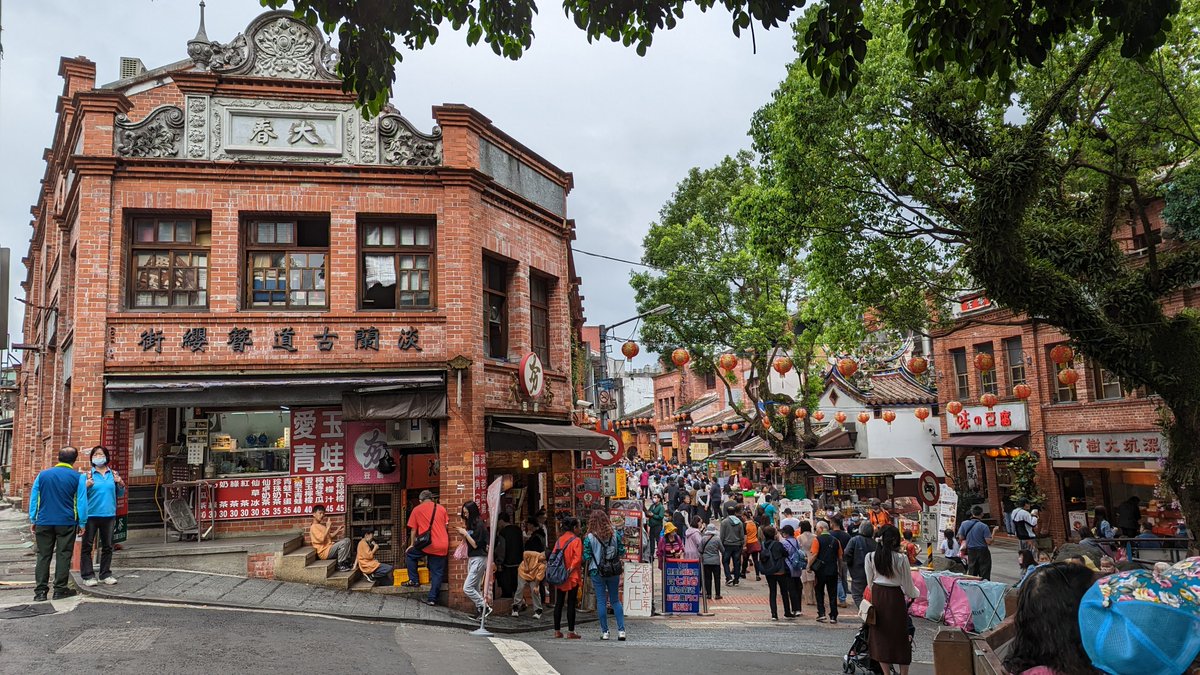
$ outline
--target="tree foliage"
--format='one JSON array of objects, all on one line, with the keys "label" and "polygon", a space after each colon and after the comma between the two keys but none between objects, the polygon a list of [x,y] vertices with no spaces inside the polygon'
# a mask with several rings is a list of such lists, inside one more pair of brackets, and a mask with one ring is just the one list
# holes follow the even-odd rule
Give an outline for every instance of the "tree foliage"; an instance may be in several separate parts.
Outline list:
[{"label": "tree foliage", "polygon": [[[1170,17],[1179,10],[1179,0],[1121,0],[1060,2],[1011,0],[903,0],[901,18],[906,39],[906,59],[920,71],[942,72],[954,64],[980,82],[995,79],[1010,84],[1014,75],[1027,66],[1042,66],[1058,42],[1089,29],[1120,44],[1124,56],[1144,58],[1161,45],[1172,26]],[[539,8],[533,0],[290,0],[296,14],[338,38],[339,68],[346,90],[356,93],[366,115],[377,113],[388,100],[404,50],[419,50],[436,42],[444,26],[464,32],[467,44],[487,43],[495,54],[517,60],[533,45],[532,21]],[[632,47],[644,56],[657,32],[674,28],[692,6],[702,12],[717,8],[727,12],[735,36],[757,25],[769,30],[786,23],[794,11],[805,6],[805,0],[636,0],[596,3],[589,0],[563,0],[563,11],[590,40],[605,38]],[[802,62],[827,94],[852,91],[859,82],[873,33],[864,20],[864,0],[822,0],[813,5],[799,32],[803,49]],[[279,8],[289,4],[289,0],[259,0],[265,6]]]}]

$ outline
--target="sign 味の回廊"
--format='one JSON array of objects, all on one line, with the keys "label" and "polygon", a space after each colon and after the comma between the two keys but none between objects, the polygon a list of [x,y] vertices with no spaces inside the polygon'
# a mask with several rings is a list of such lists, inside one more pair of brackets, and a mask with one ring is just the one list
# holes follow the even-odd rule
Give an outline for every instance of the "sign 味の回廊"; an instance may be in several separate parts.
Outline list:
[{"label": "sign \u5473\u306e\u56de\u5eca", "polygon": [[1024,404],[999,404],[990,409],[984,406],[966,406],[956,415],[946,412],[947,428],[951,434],[973,433],[1020,432],[1029,430],[1026,408]]}]

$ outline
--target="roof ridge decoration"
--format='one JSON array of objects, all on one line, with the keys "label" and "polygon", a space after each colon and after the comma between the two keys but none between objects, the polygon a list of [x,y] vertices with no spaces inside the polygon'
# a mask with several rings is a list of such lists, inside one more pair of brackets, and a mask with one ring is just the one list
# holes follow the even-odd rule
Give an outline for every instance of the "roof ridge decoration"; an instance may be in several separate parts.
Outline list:
[{"label": "roof ridge decoration", "polygon": [[169,104],[159,106],[148,113],[145,118],[133,123],[125,113],[116,114],[114,136],[114,149],[120,157],[141,157],[164,158],[181,157],[183,148],[182,137],[184,125],[184,114],[182,108]]},{"label": "roof ridge decoration", "polygon": [[280,10],[264,13],[250,23],[245,31],[226,44],[208,39],[204,28],[203,11],[201,6],[201,23],[197,35],[188,42],[188,54],[199,68],[220,74],[283,79],[341,81],[335,73],[338,61],[338,51],[331,46],[319,30],[298,19],[290,11]]}]

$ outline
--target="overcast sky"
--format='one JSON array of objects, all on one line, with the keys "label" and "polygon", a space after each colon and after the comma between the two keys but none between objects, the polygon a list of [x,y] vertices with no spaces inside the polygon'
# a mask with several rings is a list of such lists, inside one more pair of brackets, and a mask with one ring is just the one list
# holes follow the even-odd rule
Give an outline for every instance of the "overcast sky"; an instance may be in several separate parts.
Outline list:
[{"label": "overcast sky", "polygon": [[[463,35],[445,29],[438,44],[407,56],[399,66],[393,101],[406,117],[424,131],[432,126],[431,107],[441,103],[466,103],[491,118],[496,125],[575,177],[567,208],[577,224],[576,248],[630,260],[640,260],[642,238],[675,185],[691,167],[708,166],[750,144],[746,135],[752,113],[768,100],[794,56],[790,28],[757,32],[757,55],[748,36],[733,37],[727,14],[714,10],[704,15],[693,9],[675,30],[658,36],[646,57],[607,41],[590,45],[554,2],[547,2],[535,22],[534,47],[518,62],[496,57],[487,46],[466,47]],[[12,248],[12,295],[18,295],[26,271],[19,261],[28,248],[30,213],[44,169],[41,153],[50,143],[55,121],[54,106],[62,87],[57,71],[61,55],[82,55],[98,63],[98,85],[116,80],[120,56],[135,56],[150,69],[182,59],[197,25],[197,3],[189,0],[11,0],[2,7],[4,59],[0,66],[0,245]],[[576,254],[588,323],[615,323],[636,314],[627,265]],[[207,0],[207,31],[210,39],[228,42],[263,10],[256,0]],[[21,304],[10,300],[10,332],[18,343]]]}]

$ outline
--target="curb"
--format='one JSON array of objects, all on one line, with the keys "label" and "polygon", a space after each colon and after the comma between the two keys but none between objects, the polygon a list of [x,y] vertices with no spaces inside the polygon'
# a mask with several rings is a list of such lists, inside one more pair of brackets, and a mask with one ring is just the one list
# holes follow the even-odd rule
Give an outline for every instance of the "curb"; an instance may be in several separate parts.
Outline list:
[{"label": "curb", "polygon": [[[289,609],[267,608],[230,602],[204,601],[189,599],[135,596],[128,596],[101,590],[99,586],[91,587],[82,584],[76,573],[72,573],[72,577],[80,594],[103,599],[114,599],[155,604],[249,610],[287,613],[307,616],[398,624],[423,625],[458,629],[469,631],[476,629],[478,624],[465,626],[461,623],[445,620],[384,617],[344,613],[323,612],[299,609]],[[515,628],[495,626],[487,626],[488,630],[497,634],[512,635],[541,632],[552,629],[552,626],[541,627]],[[597,622],[598,618],[577,617],[576,625]]]}]

